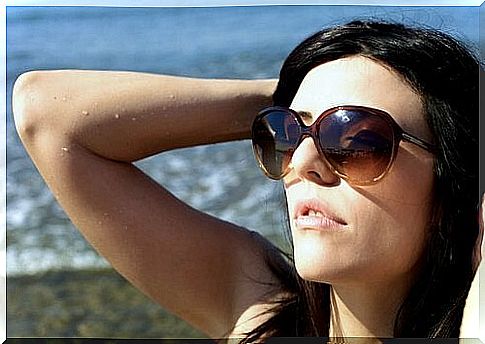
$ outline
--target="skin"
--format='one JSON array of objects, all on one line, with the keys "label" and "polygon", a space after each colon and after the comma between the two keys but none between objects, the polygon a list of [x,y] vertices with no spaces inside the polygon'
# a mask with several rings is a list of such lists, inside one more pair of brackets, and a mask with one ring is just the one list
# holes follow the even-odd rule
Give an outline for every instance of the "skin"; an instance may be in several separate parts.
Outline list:
[{"label": "skin", "polygon": [[[183,203],[133,165],[134,161],[175,148],[249,138],[251,122],[259,109],[270,104],[276,80],[207,80],[123,72],[75,71],[43,71],[24,74],[15,82],[13,104],[16,128],[27,151],[63,209],[89,242],[130,282],[156,302],[214,338],[236,335],[253,329],[265,319],[258,316],[280,292],[274,278],[265,263],[264,256],[273,249],[272,244],[242,228],[205,214]],[[422,248],[431,176],[432,157],[413,145],[402,142],[396,162],[389,175],[376,185],[356,188],[336,178],[317,155],[312,142],[306,139],[295,153],[292,172],[285,180],[290,216],[297,199],[309,194],[326,202],[348,225],[344,233],[318,233],[299,231],[293,226],[298,271],[304,278],[330,282],[333,286],[331,335],[343,334],[354,336],[389,335],[392,315],[411,277]],[[382,66],[361,57],[328,63],[312,70],[302,84],[291,107],[312,113],[311,123],[325,108],[344,103],[377,107],[389,112],[404,129],[424,139],[430,139],[422,118],[419,99],[400,78]]]},{"label": "skin", "polygon": [[[340,230],[317,230],[296,226],[295,221],[290,221],[295,249],[295,261],[298,272],[305,279],[329,283],[333,286],[334,322],[340,323],[344,335],[392,336],[392,317],[415,275],[425,242],[433,177],[433,155],[410,143],[402,142],[395,161],[389,173],[375,185],[355,187],[333,174],[324,160],[320,158],[312,138],[305,138],[293,155],[291,173],[284,178],[290,219],[299,200],[310,197],[317,198],[325,204],[328,210],[346,223]],[[308,114],[302,117],[307,124],[313,123],[324,110],[339,105],[361,105],[380,109],[389,113],[403,129],[431,142],[424,118],[420,97],[395,73],[383,65],[364,57],[351,57],[330,62],[319,66],[310,71],[303,81],[291,105],[291,109]],[[340,314],[337,320],[334,313]]]},{"label": "skin", "polygon": [[276,289],[253,281],[276,282],[264,262],[263,252],[272,252],[270,243],[244,229],[201,212],[182,202],[136,167],[132,162],[171,149],[245,138],[249,137],[252,119],[259,109],[270,104],[270,98],[275,84],[274,80],[249,81],[239,80],[207,80],[123,72],[77,71],[44,71],[25,73],[15,83],[12,103],[17,131],[27,151],[47,184],[73,223],[97,251],[104,256],[119,273],[150,298],[213,338],[225,337],[238,331],[235,327],[255,328],[247,319],[262,310],[268,302],[268,295],[275,296]]},{"label": "skin", "polygon": [[460,332],[460,338],[479,338],[484,341],[483,332],[483,322],[480,327],[479,319],[480,320],[480,305],[483,304],[483,286],[480,292],[479,280],[480,278],[483,284],[485,273],[485,266],[482,262],[485,251],[484,230],[485,206],[485,196],[482,196],[482,200],[479,215],[479,220],[480,230],[474,251],[474,268],[476,272],[470,288],[465,307]]}]

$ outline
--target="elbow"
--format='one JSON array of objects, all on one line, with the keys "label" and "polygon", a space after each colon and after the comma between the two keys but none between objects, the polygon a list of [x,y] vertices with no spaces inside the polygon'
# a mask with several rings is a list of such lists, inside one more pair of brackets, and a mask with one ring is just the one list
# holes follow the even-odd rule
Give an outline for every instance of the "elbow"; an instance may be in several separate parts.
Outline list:
[{"label": "elbow", "polygon": [[25,73],[19,76],[14,84],[12,95],[12,107],[15,125],[17,131],[22,141],[25,143],[33,138],[38,128],[43,126],[39,125],[42,120],[43,106],[45,106],[45,95],[42,94],[42,87],[41,85],[43,77],[43,72],[38,72],[34,71]]}]

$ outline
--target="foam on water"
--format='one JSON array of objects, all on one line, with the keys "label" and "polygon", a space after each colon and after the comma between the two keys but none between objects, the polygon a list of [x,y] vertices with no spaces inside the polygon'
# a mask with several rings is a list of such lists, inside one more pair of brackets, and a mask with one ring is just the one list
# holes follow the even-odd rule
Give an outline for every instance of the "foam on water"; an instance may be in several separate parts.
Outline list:
[{"label": "foam on water", "polygon": [[[71,68],[139,71],[201,77],[244,78],[259,78],[276,77],[284,58],[299,41],[323,26],[361,16],[383,17],[397,20],[434,26],[474,42],[478,42],[478,9],[462,8],[419,9],[351,6],[329,7],[274,6],[270,7],[194,8],[165,9],[121,8],[27,8],[13,7],[7,8],[7,152],[7,270],[9,274],[32,272],[57,267],[70,267],[103,266],[108,264],[96,254],[74,228],[58,205],[25,152],[13,126],[10,101],[13,82],[22,72],[37,69],[60,69]],[[265,178],[256,165],[249,142],[234,142],[217,145],[176,150],[140,161],[137,165],[178,197],[201,210],[248,228],[265,233],[280,231],[283,225],[282,192],[281,185]],[[133,119],[136,125],[136,120],[122,107],[113,119]],[[91,109],[80,109],[80,116],[88,116]],[[67,101],[68,95],[58,95],[58,100]]]}]

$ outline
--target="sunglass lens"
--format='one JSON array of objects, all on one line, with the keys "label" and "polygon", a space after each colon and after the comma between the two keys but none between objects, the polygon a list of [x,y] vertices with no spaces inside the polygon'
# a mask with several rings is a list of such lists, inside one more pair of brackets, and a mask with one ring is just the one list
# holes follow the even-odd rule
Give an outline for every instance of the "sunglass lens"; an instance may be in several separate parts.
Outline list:
[{"label": "sunglass lens", "polygon": [[285,173],[290,163],[292,154],[298,141],[300,130],[299,124],[291,114],[282,110],[274,110],[261,117],[254,122],[252,130],[252,138],[254,150],[257,159],[263,169],[269,177],[276,179],[281,178]]},{"label": "sunglass lens", "polygon": [[351,182],[365,184],[376,180],[386,172],[392,162],[394,135],[392,127],[386,119],[378,115],[358,110],[339,110],[324,118],[320,124],[319,138],[322,149],[327,159],[337,172],[347,177]]}]

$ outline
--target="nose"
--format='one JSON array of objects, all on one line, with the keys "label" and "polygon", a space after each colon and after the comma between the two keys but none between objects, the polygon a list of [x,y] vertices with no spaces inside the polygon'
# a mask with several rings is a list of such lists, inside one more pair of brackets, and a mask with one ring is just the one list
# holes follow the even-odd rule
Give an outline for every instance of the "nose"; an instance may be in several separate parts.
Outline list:
[{"label": "nose", "polygon": [[314,140],[310,137],[305,137],[293,154],[291,164],[294,172],[299,179],[309,181],[317,184],[321,186],[334,186],[340,184],[340,177],[334,173],[331,167],[324,157],[320,155],[315,145]]}]

